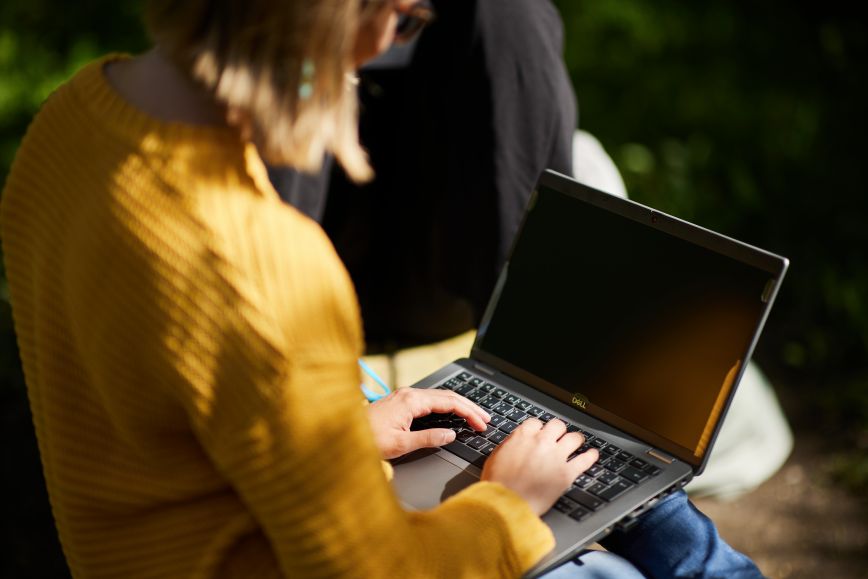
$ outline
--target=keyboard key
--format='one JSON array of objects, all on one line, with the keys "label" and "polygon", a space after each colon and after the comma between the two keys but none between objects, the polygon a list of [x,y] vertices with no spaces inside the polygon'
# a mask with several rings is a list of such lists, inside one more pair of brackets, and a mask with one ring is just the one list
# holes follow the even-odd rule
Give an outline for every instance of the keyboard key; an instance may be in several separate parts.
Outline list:
[{"label": "keyboard key", "polygon": [[444,446],[443,448],[455,454],[461,458],[476,466],[480,467],[484,464],[485,456],[479,452],[461,443],[455,441]]},{"label": "keyboard key", "polygon": [[497,427],[501,424],[507,420],[502,416],[497,414],[493,414],[489,423],[491,425]]},{"label": "keyboard key", "polygon": [[573,511],[568,515],[572,518],[578,521],[580,521],[590,516],[591,512],[592,511],[588,510],[581,506],[579,506]]},{"label": "keyboard key", "polygon": [[448,380],[443,384],[451,389],[454,389],[464,384],[464,381],[457,379],[459,378],[453,377]]},{"label": "keyboard key", "polygon": [[455,389],[455,392],[463,396],[465,396],[474,390],[475,386],[469,383],[465,383]]},{"label": "keyboard key", "polygon": [[535,406],[532,406],[526,411],[530,414],[536,417],[539,417],[545,413],[546,412],[542,409]]},{"label": "keyboard key", "polygon": [[611,501],[631,489],[633,485],[622,479],[618,479],[612,486],[598,494],[598,496],[608,501]]},{"label": "keyboard key", "polygon": [[661,469],[653,465],[649,465],[643,469],[643,470],[652,476],[655,476],[661,472]]},{"label": "keyboard key", "polygon": [[480,451],[483,455],[489,456],[495,449],[496,445],[490,443],[481,448]]},{"label": "keyboard key", "polygon": [[605,485],[611,484],[618,479],[618,475],[609,471],[607,471],[599,476],[598,480]]},{"label": "keyboard key", "polygon": [[620,474],[620,475],[628,480],[637,484],[642,482],[650,477],[650,475],[642,470],[637,469],[631,466],[626,467]]},{"label": "keyboard key", "polygon": [[460,431],[456,435],[456,439],[457,441],[465,443],[470,440],[476,437],[476,433],[471,430],[465,429]]},{"label": "keyboard key", "polygon": [[602,439],[598,438],[596,438],[590,442],[591,445],[599,449],[605,446],[607,444]]},{"label": "keyboard key", "polygon": [[482,390],[488,393],[492,392],[496,389],[495,385],[489,382],[485,382],[481,387]]},{"label": "keyboard key", "polygon": [[508,395],[508,392],[501,388],[496,388],[496,389],[492,391],[492,395],[496,396],[497,398],[501,398],[501,399]]},{"label": "keyboard key", "polygon": [[635,458],[633,455],[625,451],[622,451],[618,453],[617,458],[622,461],[628,463]]},{"label": "keyboard key", "polygon": [[514,406],[520,402],[522,398],[520,398],[514,394],[507,394],[503,399],[510,404]]},{"label": "keyboard key", "polygon": [[578,504],[571,500],[564,497],[560,497],[553,507],[556,510],[563,513],[570,513],[578,507]]},{"label": "keyboard key", "polygon": [[566,495],[567,497],[592,510],[597,510],[605,504],[603,500],[581,489],[571,489]]},{"label": "keyboard key", "polygon": [[572,424],[569,424],[567,427],[567,432],[578,432],[580,431],[579,427],[576,426]]},{"label": "keyboard key", "polygon": [[469,400],[478,403],[484,398],[487,398],[488,396],[486,393],[478,389],[466,396]]},{"label": "keyboard key", "polygon": [[476,450],[480,450],[488,444],[489,444],[487,440],[481,436],[477,436],[467,441],[467,445]]},{"label": "keyboard key", "polygon": [[529,415],[519,409],[514,408],[512,412],[506,415],[507,418],[517,423],[519,423],[529,417]]},{"label": "keyboard key", "polygon": [[488,440],[494,444],[498,445],[506,439],[507,434],[498,430],[488,436]]},{"label": "keyboard key", "polygon": [[488,424],[485,430],[477,432],[478,435],[489,439],[491,435],[499,431],[497,428]]},{"label": "keyboard key", "polygon": [[602,449],[603,451],[604,452],[612,456],[617,455],[620,450],[619,448],[613,445],[608,445]]},{"label": "keyboard key", "polygon": [[583,473],[575,482],[576,486],[582,488],[586,488],[595,482],[593,478]]},{"label": "keyboard key", "polygon": [[505,420],[498,428],[502,431],[508,434],[512,433],[519,425],[509,420]]},{"label": "keyboard key", "polygon": [[630,465],[634,467],[639,469],[643,469],[650,465],[645,461],[639,458],[634,458],[634,459],[630,461]]},{"label": "keyboard key", "polygon": [[553,414],[546,412],[545,412],[538,418],[544,422],[548,422],[553,419],[556,418]]},{"label": "keyboard key", "polygon": [[500,400],[492,396],[488,395],[479,401],[479,405],[487,409],[491,409],[495,406],[500,403]]},{"label": "keyboard key", "polygon": [[469,381],[472,377],[473,376],[469,373],[467,372],[463,372],[457,376],[457,378],[463,381]]},{"label": "keyboard key", "polygon": [[605,472],[605,469],[601,466],[597,464],[594,464],[587,470],[585,474],[590,477],[594,478]]},{"label": "keyboard key", "polygon": [[514,408],[513,406],[508,404],[501,400],[497,405],[492,408],[492,410],[499,414],[506,416],[513,412]]},{"label": "keyboard key", "polygon": [[599,496],[601,492],[607,489],[607,485],[600,482],[595,482],[587,488],[587,491],[595,495]]},{"label": "keyboard key", "polygon": [[469,428],[467,422],[462,418],[457,416],[453,416],[449,421],[449,426],[447,427],[454,429]]},{"label": "keyboard key", "polygon": [[623,462],[614,458],[613,458],[605,464],[605,468],[611,472],[618,473],[625,469],[627,465]]},{"label": "keyboard key", "polygon": [[527,412],[532,408],[532,404],[529,402],[522,400],[520,400],[516,405],[517,407],[526,412]]},{"label": "keyboard key", "polygon": [[469,381],[469,383],[475,386],[481,386],[484,384],[484,380],[478,377],[471,377]]}]

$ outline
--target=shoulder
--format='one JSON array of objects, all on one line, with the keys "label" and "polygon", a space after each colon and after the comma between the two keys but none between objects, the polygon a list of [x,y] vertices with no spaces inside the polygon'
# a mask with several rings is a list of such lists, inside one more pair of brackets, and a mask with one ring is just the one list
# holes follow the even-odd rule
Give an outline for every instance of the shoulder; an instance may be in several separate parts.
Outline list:
[{"label": "shoulder", "polygon": [[219,215],[209,214],[205,220],[209,225],[210,246],[223,264],[225,272],[223,283],[231,284],[273,322],[284,346],[300,356],[325,357],[348,354],[359,355],[362,345],[360,314],[356,296],[349,276],[326,234],[316,222],[274,198],[234,194],[230,192],[222,197]]}]

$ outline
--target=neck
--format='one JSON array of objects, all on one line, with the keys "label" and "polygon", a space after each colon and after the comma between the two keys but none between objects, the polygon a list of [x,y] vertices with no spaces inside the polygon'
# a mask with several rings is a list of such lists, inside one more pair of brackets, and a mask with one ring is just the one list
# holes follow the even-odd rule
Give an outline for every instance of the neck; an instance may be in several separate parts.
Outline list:
[{"label": "neck", "polygon": [[144,112],[161,121],[200,125],[223,126],[227,124],[225,110],[214,99],[212,95],[198,85],[165,56],[159,48],[155,48],[148,52],[128,60],[113,63],[106,68],[105,73],[109,82],[120,94],[123,98]]}]

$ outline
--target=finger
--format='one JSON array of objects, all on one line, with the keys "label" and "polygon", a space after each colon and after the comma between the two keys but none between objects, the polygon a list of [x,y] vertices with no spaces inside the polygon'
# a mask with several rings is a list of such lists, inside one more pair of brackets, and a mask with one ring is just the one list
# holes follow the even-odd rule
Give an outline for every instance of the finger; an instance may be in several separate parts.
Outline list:
[{"label": "finger", "polygon": [[442,446],[455,440],[456,434],[453,430],[439,428],[429,429],[405,433],[408,440],[408,445],[410,449],[406,452],[422,448],[433,448]]},{"label": "finger", "polygon": [[433,412],[438,413],[453,413],[465,419],[475,430],[484,430],[486,425],[491,419],[490,415],[483,409],[469,400],[452,392],[443,390],[419,390],[417,405],[414,409],[414,418]]},{"label": "finger", "polygon": [[538,419],[534,417],[530,417],[521,423],[518,427],[514,432],[515,433],[519,432],[526,433],[532,433],[536,432],[540,430],[544,427],[544,423]]},{"label": "finger", "polygon": [[454,406],[452,410],[453,413],[465,419],[471,427],[478,431],[485,430],[486,426],[491,421],[491,416],[482,408],[470,401],[458,395],[452,394],[454,398]]},{"label": "finger", "polygon": [[559,448],[567,457],[581,447],[584,442],[584,436],[577,432],[568,432],[559,439],[557,444]]},{"label": "finger", "polygon": [[571,481],[576,479],[595,463],[599,458],[599,453],[596,448],[592,448],[578,455],[568,462],[567,464],[571,470]]},{"label": "finger", "polygon": [[557,442],[566,432],[568,426],[562,421],[555,418],[546,423],[542,430],[543,436]]}]

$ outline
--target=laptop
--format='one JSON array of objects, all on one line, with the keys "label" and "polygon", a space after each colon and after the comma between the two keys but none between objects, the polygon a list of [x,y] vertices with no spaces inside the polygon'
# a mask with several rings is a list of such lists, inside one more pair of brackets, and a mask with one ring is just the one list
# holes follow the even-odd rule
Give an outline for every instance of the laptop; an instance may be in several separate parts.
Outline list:
[{"label": "laptop", "polygon": [[788,265],[788,260],[642,205],[590,188],[556,172],[546,171],[531,196],[522,223],[489,302],[469,357],[451,362],[412,387],[450,389],[484,407],[493,418],[485,433],[475,432],[458,416],[435,414],[416,420],[411,428],[448,427],[457,431],[456,441],[439,449],[422,449],[394,461],[394,486],[403,504],[412,509],[429,509],[479,479],[484,461],[522,421],[533,415],[546,422],[557,417],[586,436],[585,448],[599,448],[600,460],[578,479],[543,518],[555,535],[556,547],[528,575],[538,575],[574,557],[580,549],[603,538],[616,527],[629,528],[639,516],[703,471],[724,417],[771,308]]}]

